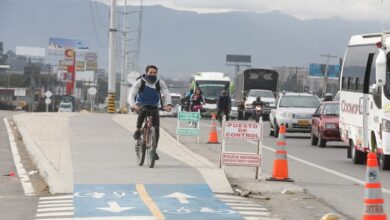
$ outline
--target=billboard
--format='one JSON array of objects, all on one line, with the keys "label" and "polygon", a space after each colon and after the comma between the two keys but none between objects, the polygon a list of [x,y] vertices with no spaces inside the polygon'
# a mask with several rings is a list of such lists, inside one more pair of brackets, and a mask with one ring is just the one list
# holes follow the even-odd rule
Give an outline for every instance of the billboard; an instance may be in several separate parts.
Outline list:
[{"label": "billboard", "polygon": [[[326,68],[326,64],[317,64],[313,63],[309,65],[309,77],[322,77],[322,79],[325,75]],[[327,74],[328,78],[339,78],[341,70],[341,66],[338,64],[336,65],[328,65],[328,67]]]},{"label": "billboard", "polygon": [[243,63],[251,63],[251,56],[249,55],[226,55],[226,62]]},{"label": "billboard", "polygon": [[[84,61],[77,61],[76,64],[76,70],[79,71],[84,71],[85,63]],[[67,67],[70,65],[66,65],[68,64],[63,60],[59,60],[59,65],[58,69],[61,70],[67,70]]]},{"label": "billboard", "polygon": [[85,50],[83,51],[89,50],[89,47],[86,41],[73,39],[57,38],[49,38],[49,44],[48,49],[53,50],[62,50],[66,48],[71,48],[75,50]]},{"label": "billboard", "polygon": [[44,58],[45,56],[45,48],[32,47],[28,47],[18,46],[16,48],[16,55],[22,56],[35,57],[39,57]]}]

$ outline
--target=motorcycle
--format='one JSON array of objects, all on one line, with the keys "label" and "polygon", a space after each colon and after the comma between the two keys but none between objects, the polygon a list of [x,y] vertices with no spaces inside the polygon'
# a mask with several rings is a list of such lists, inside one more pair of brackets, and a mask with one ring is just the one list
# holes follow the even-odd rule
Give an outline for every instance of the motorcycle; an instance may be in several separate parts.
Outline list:
[{"label": "motorcycle", "polygon": [[260,105],[256,105],[255,108],[253,116],[254,115],[253,119],[254,118],[256,122],[259,122],[260,121],[260,117],[262,117],[262,107]]}]

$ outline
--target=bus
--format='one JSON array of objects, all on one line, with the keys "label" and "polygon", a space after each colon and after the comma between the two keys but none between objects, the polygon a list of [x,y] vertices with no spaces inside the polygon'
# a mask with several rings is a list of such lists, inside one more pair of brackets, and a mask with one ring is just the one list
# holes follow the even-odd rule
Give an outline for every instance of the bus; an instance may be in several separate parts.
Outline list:
[{"label": "bus", "polygon": [[230,89],[231,85],[230,81],[230,77],[221,72],[199,72],[192,76],[193,80],[192,81],[191,88],[195,90],[199,87],[205,100],[205,104],[203,108],[205,115],[211,114],[212,112],[216,112],[217,106],[217,100],[220,95],[222,90],[227,90],[230,96]]},{"label": "bus", "polygon": [[347,157],[352,159],[353,164],[365,164],[367,152],[377,152],[380,170],[390,170],[390,79],[386,76],[390,66],[390,33],[378,33],[376,34],[365,34],[352,36],[350,40],[345,54],[340,77],[340,91],[339,95],[340,105],[340,118],[339,127],[342,140],[348,144]]}]

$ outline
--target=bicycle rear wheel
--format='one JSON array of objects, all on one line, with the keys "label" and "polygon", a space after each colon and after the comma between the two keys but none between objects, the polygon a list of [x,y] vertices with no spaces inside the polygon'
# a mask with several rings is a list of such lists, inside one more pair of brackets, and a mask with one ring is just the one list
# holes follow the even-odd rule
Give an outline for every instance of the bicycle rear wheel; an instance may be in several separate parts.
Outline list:
[{"label": "bicycle rear wheel", "polygon": [[153,168],[155,164],[155,159],[156,159],[155,155],[156,153],[157,143],[156,132],[155,127],[151,127],[149,131],[149,135],[148,136],[146,149],[147,157],[147,163],[150,168]]},{"label": "bicycle rear wheel", "polygon": [[146,147],[143,140],[143,135],[141,132],[141,136],[139,140],[137,140],[136,150],[137,162],[138,165],[141,166],[144,164],[145,157],[146,151]]}]

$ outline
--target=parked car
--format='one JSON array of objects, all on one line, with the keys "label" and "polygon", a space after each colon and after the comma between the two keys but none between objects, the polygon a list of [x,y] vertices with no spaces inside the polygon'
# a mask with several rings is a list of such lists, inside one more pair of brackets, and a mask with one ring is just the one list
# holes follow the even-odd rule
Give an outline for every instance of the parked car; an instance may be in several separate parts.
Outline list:
[{"label": "parked car", "polygon": [[73,110],[73,104],[70,102],[61,102],[58,107],[58,112],[72,112]]},{"label": "parked car", "polygon": [[329,141],[341,141],[340,133],[339,128],[339,114],[340,110],[339,101],[332,101],[328,102],[323,102],[317,109],[313,115],[312,119],[311,140],[311,145],[319,145],[319,147],[326,147],[326,143]]},{"label": "parked car", "polygon": [[286,132],[310,133],[311,129],[311,120],[313,114],[320,104],[320,101],[318,97],[314,95],[306,93],[290,93],[282,92],[279,96],[279,98],[277,102],[276,109],[272,109],[271,111],[269,123],[270,123],[270,135],[273,136],[278,137],[280,125],[284,124],[286,128]]},{"label": "parked car", "polygon": [[[159,113],[161,117],[176,117],[178,113],[180,106],[181,95],[177,93],[170,93],[171,96],[172,108],[170,112],[163,111],[159,110],[161,111]],[[162,97],[163,99],[165,98],[163,97]]]}]

